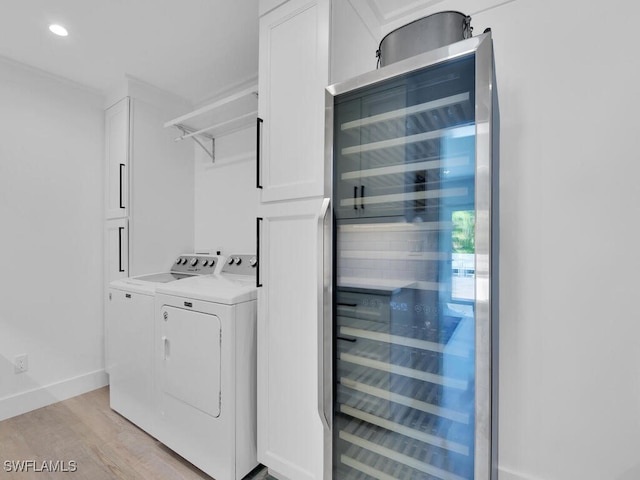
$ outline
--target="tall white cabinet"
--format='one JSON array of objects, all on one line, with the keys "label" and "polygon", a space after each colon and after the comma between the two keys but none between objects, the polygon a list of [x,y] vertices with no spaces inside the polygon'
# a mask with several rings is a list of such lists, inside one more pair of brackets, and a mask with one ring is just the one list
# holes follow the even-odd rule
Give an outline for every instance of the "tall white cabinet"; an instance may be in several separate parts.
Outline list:
[{"label": "tall white cabinet", "polygon": [[307,480],[323,478],[322,451],[323,432],[318,409],[318,328],[317,318],[318,252],[317,244],[318,222],[324,193],[324,91],[329,79],[328,59],[330,0],[267,0],[261,2],[260,21],[258,156],[257,185],[261,193],[260,215],[258,225],[260,240],[260,269],[258,306],[258,458],[276,478]]},{"label": "tall white cabinet", "polygon": [[105,283],[120,278],[128,276],[128,226],[130,135],[130,97],[125,97],[105,110],[105,260]]}]

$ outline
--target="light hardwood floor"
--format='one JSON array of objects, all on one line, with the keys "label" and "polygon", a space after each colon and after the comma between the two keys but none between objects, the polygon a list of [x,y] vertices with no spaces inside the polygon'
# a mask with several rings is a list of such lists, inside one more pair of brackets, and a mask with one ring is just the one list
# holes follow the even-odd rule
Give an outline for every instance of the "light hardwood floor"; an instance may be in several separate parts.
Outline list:
[{"label": "light hardwood floor", "polygon": [[[213,479],[198,469],[121,416],[110,409],[108,387],[100,389],[0,422],[0,479],[28,480],[64,479],[71,480],[110,480],[114,479],[143,480],[209,480]],[[78,468],[75,472],[35,472],[33,468],[28,472],[9,471],[5,462],[34,460],[38,470],[44,470],[42,462],[60,462],[69,469],[72,460]],[[247,477],[255,480],[269,478],[265,469],[258,468]]]}]

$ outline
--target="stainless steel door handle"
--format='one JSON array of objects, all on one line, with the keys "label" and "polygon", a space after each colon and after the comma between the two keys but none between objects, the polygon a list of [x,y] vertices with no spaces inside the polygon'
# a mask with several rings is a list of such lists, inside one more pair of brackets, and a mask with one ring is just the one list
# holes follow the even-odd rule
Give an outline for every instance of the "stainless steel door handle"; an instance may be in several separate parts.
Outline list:
[{"label": "stainless steel door handle", "polygon": [[332,332],[332,304],[331,242],[332,238],[331,221],[327,226],[327,215],[329,211],[330,199],[324,197],[318,219],[318,343],[318,410],[322,423],[327,430],[331,429],[332,388],[330,384],[331,380],[332,362],[331,356]]}]

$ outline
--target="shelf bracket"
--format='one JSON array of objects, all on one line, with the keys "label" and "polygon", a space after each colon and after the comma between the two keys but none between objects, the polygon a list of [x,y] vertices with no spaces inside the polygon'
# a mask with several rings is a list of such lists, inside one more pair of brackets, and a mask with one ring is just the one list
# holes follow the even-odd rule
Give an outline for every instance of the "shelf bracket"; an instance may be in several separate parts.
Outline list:
[{"label": "shelf bracket", "polygon": [[211,143],[211,149],[207,148],[203,141],[197,138],[194,134],[195,130],[182,124],[175,124],[174,126],[180,130],[183,134],[182,136],[177,138],[176,141],[182,140],[186,138],[192,138],[207,154],[212,160],[212,163],[215,163],[215,139],[213,136],[202,133],[197,134],[203,137]]}]

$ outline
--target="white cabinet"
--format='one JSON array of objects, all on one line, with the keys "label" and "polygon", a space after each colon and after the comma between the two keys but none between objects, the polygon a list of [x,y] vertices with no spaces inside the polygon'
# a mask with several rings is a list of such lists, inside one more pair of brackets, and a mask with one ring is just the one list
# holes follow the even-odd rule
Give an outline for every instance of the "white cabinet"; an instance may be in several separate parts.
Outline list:
[{"label": "white cabinet", "polygon": [[262,221],[258,224],[260,235],[260,281],[262,285],[258,290],[258,460],[269,468],[270,474],[279,478],[305,480],[322,479],[322,426],[318,412],[318,376],[317,269],[318,259],[317,238],[321,199],[296,202],[290,202],[285,206],[262,206]]},{"label": "white cabinet", "polygon": [[130,143],[130,97],[125,97],[105,110],[105,240],[104,244],[105,274],[105,285],[114,280],[129,276],[129,187]]},{"label": "white cabinet", "polygon": [[129,175],[130,141],[130,99],[127,97],[122,99],[105,111],[105,210],[106,219],[127,217],[128,213],[129,196],[128,181]]},{"label": "white cabinet", "polygon": [[261,0],[260,29],[258,123],[258,183],[261,193],[259,232],[260,236],[260,283],[258,303],[258,460],[269,468],[270,474],[278,478],[296,480],[323,479],[323,432],[318,410],[317,235],[319,215],[324,191],[324,152],[325,90],[329,77],[328,57],[330,8],[330,0]]},{"label": "white cabinet", "polygon": [[259,130],[258,163],[259,171],[258,182],[261,186],[262,202],[278,201],[319,196],[323,194],[324,121],[324,89],[328,83],[329,0],[288,0],[260,17],[259,88]]},{"label": "white cabinet", "polygon": [[108,220],[105,225],[105,285],[112,281],[129,276],[129,250],[128,219],[124,218]]}]

